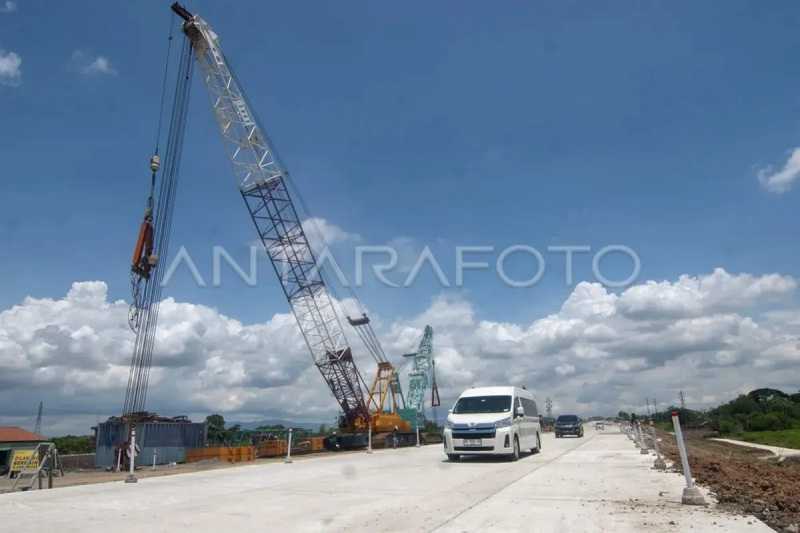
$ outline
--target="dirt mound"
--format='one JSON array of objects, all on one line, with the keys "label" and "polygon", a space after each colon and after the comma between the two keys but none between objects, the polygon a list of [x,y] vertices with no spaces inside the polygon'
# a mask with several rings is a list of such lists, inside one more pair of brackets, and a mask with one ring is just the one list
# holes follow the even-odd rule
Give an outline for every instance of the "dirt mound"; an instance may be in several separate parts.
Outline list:
[{"label": "dirt mound", "polygon": [[[772,454],[761,450],[708,440],[697,434],[691,433],[686,435],[692,474],[697,482],[710,488],[722,505],[744,513],[754,515],[778,531],[796,532],[800,521],[800,463],[795,461],[778,462],[764,459]],[[662,432],[662,450],[674,463],[677,471],[682,471],[674,436]]]}]

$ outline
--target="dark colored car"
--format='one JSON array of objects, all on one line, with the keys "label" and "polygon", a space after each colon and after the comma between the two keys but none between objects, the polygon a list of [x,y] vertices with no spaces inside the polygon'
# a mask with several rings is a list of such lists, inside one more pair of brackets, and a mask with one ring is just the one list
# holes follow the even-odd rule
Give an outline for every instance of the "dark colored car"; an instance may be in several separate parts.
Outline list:
[{"label": "dark colored car", "polygon": [[555,437],[559,438],[565,435],[574,435],[577,437],[583,437],[584,431],[581,419],[576,415],[560,415],[556,420],[554,427]]}]

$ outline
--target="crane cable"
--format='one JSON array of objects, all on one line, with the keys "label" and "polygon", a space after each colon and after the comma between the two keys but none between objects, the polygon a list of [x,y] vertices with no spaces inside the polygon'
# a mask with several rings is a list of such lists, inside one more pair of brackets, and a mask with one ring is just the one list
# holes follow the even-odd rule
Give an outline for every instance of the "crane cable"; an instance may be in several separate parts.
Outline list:
[{"label": "crane cable", "polygon": [[[174,15],[170,15],[169,22],[168,43],[164,65],[161,90],[153,160],[157,161],[160,149],[161,135],[166,97],[167,83],[170,65],[172,44],[174,37]],[[142,277],[131,271],[131,284],[132,302],[129,308],[128,322],[132,330],[137,333],[140,326],[140,312],[143,306]],[[149,193],[145,210],[152,215],[154,208],[154,201],[156,182],[156,172],[157,168],[153,168],[151,162],[151,176]]]},{"label": "crane cable", "polygon": [[[157,197],[153,193],[153,233],[154,249],[161,259],[166,259],[173,222],[173,216],[183,142],[185,132],[193,63],[191,42],[184,40],[181,49],[169,128],[167,136],[163,169]],[[143,411],[146,400],[161,298],[164,271],[157,263],[153,266],[152,275],[139,279],[140,289],[134,303],[137,307],[135,321],[136,337],[132,356],[123,414],[130,415]],[[162,100],[159,114],[163,115],[166,97],[166,81],[169,71],[169,59],[171,52],[173,21],[171,17],[167,64],[165,68],[165,80],[162,85]],[[156,152],[159,148],[161,133],[161,119],[160,115],[156,143]]]}]

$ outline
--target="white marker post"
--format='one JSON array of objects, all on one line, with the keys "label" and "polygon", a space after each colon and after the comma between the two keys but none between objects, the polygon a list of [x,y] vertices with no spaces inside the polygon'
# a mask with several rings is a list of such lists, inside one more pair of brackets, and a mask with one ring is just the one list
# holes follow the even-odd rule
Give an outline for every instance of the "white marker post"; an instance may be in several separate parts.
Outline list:
[{"label": "white marker post", "polygon": [[672,420],[675,432],[676,439],[678,446],[684,474],[686,482],[686,486],[683,491],[682,498],[682,503],[688,505],[706,505],[705,500],[701,492],[694,484],[688,460],[688,457],[677,411],[672,411]]},{"label": "white marker post", "polygon": [[126,483],[137,483],[137,479],[134,473],[135,467],[136,443],[136,437],[135,426],[132,426],[131,431],[131,438],[129,446],[129,473],[125,480]]},{"label": "white marker post", "polygon": [[638,428],[639,432],[640,446],[640,454],[645,455],[649,454],[649,448],[646,439],[645,431],[641,428],[641,424],[640,422]]},{"label": "white marker post", "polygon": [[654,462],[654,468],[661,471],[666,470],[666,464],[661,455],[658,445],[658,440],[653,421],[651,419],[650,424],[650,430],[652,437],[653,446],[656,454],[656,458]]},{"label": "white marker post", "polygon": [[417,448],[421,447],[420,438],[419,426],[417,422],[416,427],[416,446]]},{"label": "white marker post", "polygon": [[373,453],[372,446],[372,432],[371,421],[368,426],[368,444],[367,451],[368,455]]},{"label": "white marker post", "polygon": [[157,450],[158,449],[154,449],[153,454],[153,459],[152,470],[155,471],[156,469]]},{"label": "white marker post", "polygon": [[289,428],[288,432],[288,436],[287,453],[284,463],[292,463],[291,454],[292,441],[292,437],[293,429]]}]

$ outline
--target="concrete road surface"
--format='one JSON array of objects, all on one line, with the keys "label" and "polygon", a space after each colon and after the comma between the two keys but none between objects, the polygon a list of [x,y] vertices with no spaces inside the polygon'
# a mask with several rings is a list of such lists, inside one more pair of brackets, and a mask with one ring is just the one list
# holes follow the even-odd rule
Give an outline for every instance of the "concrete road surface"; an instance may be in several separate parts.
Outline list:
[{"label": "concrete road surface", "polygon": [[756,519],[722,513],[715,509],[680,506],[683,476],[652,471],[652,457],[643,455],[620,433],[597,432],[587,427],[585,438],[554,439],[551,433],[544,436],[542,454],[525,456],[516,463],[495,459],[471,459],[458,463],[447,462],[439,446],[315,457],[296,458],[293,464],[265,464],[139,480],[139,484],[109,483],[0,495],[0,517],[14,531],[70,532],[173,531],[448,531],[518,531],[555,532],[603,531],[615,532],[670,531],[768,532],[772,530]]}]

